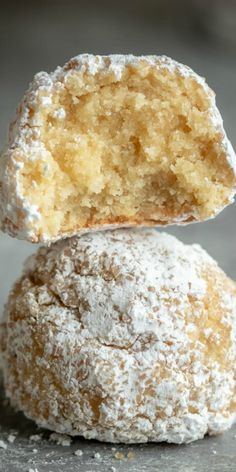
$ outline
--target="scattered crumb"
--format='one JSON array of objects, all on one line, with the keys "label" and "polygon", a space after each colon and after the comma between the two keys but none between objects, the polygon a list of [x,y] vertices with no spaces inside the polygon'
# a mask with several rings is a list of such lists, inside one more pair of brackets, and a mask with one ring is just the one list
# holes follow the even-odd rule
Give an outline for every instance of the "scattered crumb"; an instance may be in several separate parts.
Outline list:
[{"label": "scattered crumb", "polygon": [[36,435],[32,435],[28,438],[32,441],[35,441],[36,442],[41,440],[42,439],[42,435],[40,434],[34,434]]},{"label": "scattered crumb", "polygon": [[12,444],[12,442],[13,444],[16,438],[16,436],[12,434],[9,434],[7,440],[8,442]]},{"label": "scattered crumb", "polygon": [[113,466],[111,466],[110,469],[111,472],[116,472],[116,468]]},{"label": "scattered crumb", "polygon": [[7,445],[4,441],[0,440],[0,449],[7,449]]},{"label": "scattered crumb", "polygon": [[52,433],[49,438],[50,441],[56,442],[57,445],[66,446],[70,446],[72,442],[72,440],[69,436],[57,433]]},{"label": "scattered crumb", "polygon": [[76,449],[78,450],[74,451],[74,455],[78,456],[82,456],[83,455],[83,451],[80,449]]},{"label": "scattered crumb", "polygon": [[33,453],[37,453],[38,451],[38,449],[33,449],[32,451]]},{"label": "scattered crumb", "polygon": [[28,472],[38,472],[38,469],[36,468],[34,469],[30,468],[29,467]]},{"label": "scattered crumb", "polygon": [[127,458],[131,460],[134,459],[135,455],[132,451],[128,452],[127,457]]},{"label": "scattered crumb", "polygon": [[63,446],[70,446],[72,441],[70,440],[72,439],[66,439],[62,440],[60,444]]},{"label": "scattered crumb", "polygon": [[118,449],[116,447],[112,447],[111,449],[112,451],[116,451]]},{"label": "scattered crumb", "polygon": [[121,452],[116,452],[114,455],[115,458],[119,460],[121,460],[125,458],[125,455]]},{"label": "scattered crumb", "polygon": [[101,457],[101,454],[98,452],[94,453],[94,456],[93,456],[95,459],[99,459],[100,461]]},{"label": "scattered crumb", "polygon": [[217,451],[215,450],[212,451],[213,454],[217,454]]}]

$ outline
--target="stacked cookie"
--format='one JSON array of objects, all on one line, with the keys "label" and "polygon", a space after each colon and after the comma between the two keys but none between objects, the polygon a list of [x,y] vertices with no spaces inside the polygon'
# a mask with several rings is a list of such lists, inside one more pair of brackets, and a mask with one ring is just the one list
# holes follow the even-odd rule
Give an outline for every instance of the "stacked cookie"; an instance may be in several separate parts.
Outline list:
[{"label": "stacked cookie", "polygon": [[17,111],[16,118],[10,128],[9,141],[1,157],[1,229],[16,237],[48,244],[27,261],[23,274],[10,293],[1,330],[5,389],[12,404],[42,426],[59,432],[107,441],[128,443],[152,441],[187,442],[224,431],[233,423],[236,415],[235,359],[236,285],[198,245],[185,246],[174,237],[143,227],[202,221],[213,217],[233,200],[236,186],[235,155],[224,131],[221,117],[216,107],[213,93],[202,79],[188,68],[165,57],[103,56],[80,55],[51,74],[37,74]]}]

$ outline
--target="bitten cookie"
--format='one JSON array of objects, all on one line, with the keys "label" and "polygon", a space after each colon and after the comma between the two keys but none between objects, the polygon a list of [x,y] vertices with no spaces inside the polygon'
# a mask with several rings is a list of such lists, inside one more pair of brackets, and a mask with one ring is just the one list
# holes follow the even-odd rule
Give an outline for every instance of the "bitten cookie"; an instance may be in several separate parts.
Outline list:
[{"label": "bitten cookie", "polygon": [[92,229],[102,229],[114,226],[145,225],[162,225],[200,221],[213,217],[231,201],[235,192],[236,178],[235,155],[224,131],[221,117],[216,107],[214,94],[202,79],[190,69],[164,56],[145,56],[137,57],[129,55],[96,56],[85,54],[74,58],[51,74],[43,72],[36,75],[17,110],[16,117],[10,128],[9,139],[1,158],[1,196],[0,209],[2,229],[14,236],[35,242],[56,240]]},{"label": "bitten cookie", "polygon": [[6,309],[5,328],[4,374],[6,393],[12,404],[39,425],[58,432],[111,442],[140,443],[149,441],[188,442],[202,438],[206,433],[218,434],[230,427],[236,416],[235,374],[236,358],[235,330],[236,320],[236,286],[199,245],[187,246],[171,236],[151,230],[126,230],[95,233],[59,242],[49,248],[42,248],[29,260],[24,273],[11,292]]}]

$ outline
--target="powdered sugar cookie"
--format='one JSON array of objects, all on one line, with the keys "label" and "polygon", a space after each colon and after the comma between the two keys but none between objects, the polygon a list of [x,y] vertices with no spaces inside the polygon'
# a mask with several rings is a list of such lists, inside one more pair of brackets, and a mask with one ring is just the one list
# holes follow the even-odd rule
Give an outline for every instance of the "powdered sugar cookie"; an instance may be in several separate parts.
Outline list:
[{"label": "powdered sugar cookie", "polygon": [[52,241],[93,229],[102,229],[114,226],[145,225],[162,225],[200,221],[213,217],[225,206],[232,201],[236,185],[235,155],[224,131],[220,114],[216,107],[214,94],[202,79],[190,69],[164,56],[145,56],[137,57],[130,55],[96,56],[85,54],[72,59],[63,67],[50,74],[43,72],[36,75],[17,110],[16,117],[10,128],[9,140],[1,157],[1,228],[14,236],[32,241]]},{"label": "powdered sugar cookie", "polygon": [[113,442],[135,443],[151,441],[188,442],[201,438],[207,433],[218,434],[231,426],[236,414],[235,387],[236,345],[235,341],[236,299],[236,286],[199,245],[187,246],[171,236],[151,230],[137,230],[127,229],[94,233],[58,242],[49,248],[41,248],[29,261],[22,277],[11,292],[6,309],[3,359],[6,392],[13,406],[22,411],[41,426],[62,433]]}]

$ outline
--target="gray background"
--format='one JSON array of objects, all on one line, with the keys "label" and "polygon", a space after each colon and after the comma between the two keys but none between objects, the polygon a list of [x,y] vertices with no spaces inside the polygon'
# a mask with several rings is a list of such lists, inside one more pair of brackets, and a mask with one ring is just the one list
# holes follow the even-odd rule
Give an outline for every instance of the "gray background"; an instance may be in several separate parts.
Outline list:
[{"label": "gray background", "polygon": [[[154,0],[86,1],[56,0],[26,1],[0,1],[0,147],[3,146],[7,131],[7,126],[17,104],[33,75],[40,70],[51,70],[71,57],[81,52],[104,53],[165,54],[189,65],[206,78],[208,82],[216,92],[218,105],[223,115],[225,127],[232,142],[236,148],[236,2],[224,0],[162,1]],[[235,248],[236,204],[229,207],[214,220],[201,224],[169,228],[167,230],[186,242],[197,242],[203,245],[230,276],[236,279],[236,253]],[[26,242],[14,240],[5,235],[0,235],[0,303],[1,311],[11,284],[20,273],[23,260],[37,248]],[[173,454],[173,461],[161,462],[166,456],[165,448],[159,455],[159,466],[165,469],[160,469],[154,464],[152,470],[179,470],[183,472],[200,470],[201,466],[196,457],[202,458],[213,445],[205,441],[198,443],[188,450],[190,455],[195,451],[195,465],[178,449],[167,449]],[[236,470],[233,459],[235,439],[233,430],[223,439],[219,439],[217,444],[224,464],[219,470]],[[0,472],[27,470],[27,468],[13,468],[13,457],[16,446],[12,445],[7,451],[0,450],[5,461],[0,467]],[[5,415],[5,408],[0,409],[0,427],[4,436],[11,426],[8,411]],[[115,464],[117,470],[144,470],[148,463],[147,453],[141,468],[140,462],[123,466]],[[111,470],[103,465],[91,464],[81,470]],[[217,470],[216,465],[222,463],[213,455],[213,459],[208,461],[208,470]],[[28,444],[19,442],[18,449],[24,451]],[[51,465],[45,468],[38,467],[38,471],[54,470]],[[182,465],[174,469],[175,460],[182,460]],[[71,470],[68,461],[62,470]],[[13,417],[14,428],[18,417]],[[205,466],[202,461],[202,470],[207,470]],[[150,454],[154,452],[153,445]]]}]

